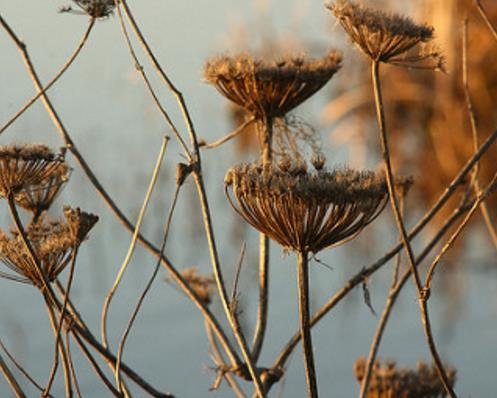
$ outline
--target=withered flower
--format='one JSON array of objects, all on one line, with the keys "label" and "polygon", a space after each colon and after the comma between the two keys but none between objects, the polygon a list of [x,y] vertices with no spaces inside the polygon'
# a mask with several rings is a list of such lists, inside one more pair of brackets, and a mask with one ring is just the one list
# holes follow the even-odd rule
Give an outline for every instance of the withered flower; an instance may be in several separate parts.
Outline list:
[{"label": "withered flower", "polygon": [[212,300],[212,295],[215,290],[215,281],[213,275],[203,275],[199,273],[197,267],[190,267],[181,271],[181,275],[198,296],[202,302],[206,305],[210,304]]},{"label": "withered flower", "polygon": [[402,16],[368,8],[350,0],[337,0],[333,3],[327,4],[326,7],[331,10],[351,39],[367,55],[374,61],[406,66],[413,66],[417,64],[427,62],[426,67],[443,70],[443,56],[434,48],[426,49],[418,45],[430,42],[433,38],[434,27],[424,24],[416,24],[410,19]]},{"label": "withered flower", "polygon": [[248,54],[241,54],[233,57],[225,56],[217,57],[208,61],[205,67],[204,74],[205,79],[216,87],[221,94],[242,108],[249,114],[260,120],[281,117],[299,105],[323,87],[340,68],[342,57],[338,51],[331,51],[325,56],[318,59],[307,59],[303,57],[292,58],[288,57],[273,62],[255,58]]},{"label": "withered flower", "polygon": [[53,153],[49,148],[43,145],[36,144],[32,145],[20,145],[0,146],[0,197],[6,197],[17,194],[23,190],[28,190],[33,187],[41,186],[43,182],[50,180],[51,176],[61,173],[61,169],[66,168],[62,155]]},{"label": "withered flower", "polygon": [[[82,240],[97,220],[97,216],[76,210],[66,210],[66,220],[56,220],[48,221],[42,218],[36,223],[30,224],[26,229],[27,238],[34,252],[35,258],[48,281],[53,282],[69,263],[75,250],[79,248]],[[34,285],[40,288],[44,285],[38,273],[37,268],[21,237],[17,232],[13,232],[9,235],[0,230],[0,260],[16,274],[0,272],[0,276],[13,280]]]},{"label": "withered flower", "polygon": [[21,207],[32,213],[34,217],[34,222],[44,212],[49,209],[52,204],[64,185],[69,180],[70,168],[65,164],[63,163],[58,167],[44,179],[35,185],[29,185],[18,192],[15,196],[16,203]]},{"label": "withered flower", "polygon": [[[324,169],[324,159],[319,157],[314,160],[315,171],[308,171],[306,164],[302,162],[295,164],[289,159],[283,159],[275,166],[250,164],[236,166],[229,170],[225,179],[225,187],[228,198],[234,209],[248,222],[257,229],[276,241],[284,247],[299,252],[316,253],[328,247],[341,244],[358,234],[361,230],[378,216],[387,202],[387,189],[384,177],[369,171],[356,171],[349,169],[339,169],[328,171]],[[229,187],[232,188],[234,200],[229,193]]]},{"label": "withered flower", "polygon": [[[446,396],[446,392],[439,378],[435,367],[429,367],[423,362],[418,363],[416,370],[408,369],[396,369],[396,363],[391,361],[382,364],[378,359],[374,365],[366,398],[441,398]],[[364,358],[359,358],[355,363],[354,368],[357,380],[361,383],[365,376],[366,362]],[[456,371],[452,368],[447,368],[447,372],[450,385],[453,386],[456,379]]]},{"label": "withered flower", "polygon": [[[113,13],[115,6],[114,0],[73,0],[74,3],[86,14],[93,18],[104,18],[109,17]],[[60,8],[60,12],[72,12],[77,13],[71,6]]]}]

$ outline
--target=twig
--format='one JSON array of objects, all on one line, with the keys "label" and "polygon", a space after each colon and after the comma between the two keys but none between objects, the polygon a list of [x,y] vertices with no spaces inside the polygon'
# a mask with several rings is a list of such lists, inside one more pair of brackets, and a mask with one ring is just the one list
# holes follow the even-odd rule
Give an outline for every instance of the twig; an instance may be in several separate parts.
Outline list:
[{"label": "twig", "polygon": [[434,362],[441,381],[446,391],[451,398],[458,398],[449,383],[447,374],[444,367],[435,344],[433,336],[426,302],[429,295],[429,291],[424,290],[419,275],[416,265],[414,256],[402,218],[398,205],[394,185],[394,180],[390,161],[390,157],[388,141],[383,104],[381,93],[381,87],[379,73],[380,61],[372,61],[372,76],[377,116],[378,123],[382,147],[382,155],[385,166],[390,202],[407,256],[411,271],[412,276],[418,293],[418,299],[420,307],[421,316],[427,342]]},{"label": "twig", "polygon": [[232,291],[230,303],[234,304],[235,303],[236,303],[238,291],[238,287],[239,279],[241,271],[242,268],[246,250],[246,245],[244,241],[243,243],[240,252],[239,259],[238,259],[235,273],[234,278]]},{"label": "twig", "polygon": [[7,365],[4,361],[1,355],[0,356],[0,370],[4,376],[7,382],[11,387],[17,398],[26,398],[26,396],[14,376],[9,369]]},{"label": "twig", "polygon": [[218,147],[234,138],[240,134],[245,130],[245,128],[255,121],[255,117],[252,116],[239,126],[233,131],[224,137],[212,143],[208,144],[204,142],[200,142],[199,145],[202,149],[213,149]]},{"label": "twig", "polygon": [[[209,323],[204,320],[204,325],[206,330],[206,334],[209,341],[212,352],[212,358],[216,365],[221,369],[227,366],[226,365],[215,336]],[[238,384],[236,380],[230,372],[221,372],[220,378],[224,377],[237,397],[240,398],[246,398],[246,396]],[[212,387],[212,391],[217,388]]]},{"label": "twig", "polygon": [[114,0],[122,32],[124,36],[127,47],[135,65],[135,67],[140,74],[154,102],[178,141],[189,161],[192,162],[192,155],[181,135],[167,112],[161,103],[146,74],[144,69],[140,62],[131,42],[123,17],[119,3],[119,0]]},{"label": "twig", "polygon": [[74,271],[78,249],[75,248],[72,256],[68,279],[66,289],[66,295],[64,299],[60,317],[56,332],[55,339],[54,359],[51,372],[42,396],[44,398],[48,395],[51,389],[57,371],[58,365],[58,354],[59,350],[58,349],[61,333],[62,328],[66,312],[69,295],[71,290],[74,273]]},{"label": "twig", "polygon": [[[117,354],[117,360],[115,372],[115,377],[117,386],[121,386],[120,379],[121,381],[120,366],[126,340],[129,334],[143,303],[145,298],[149,291],[157,275],[161,265],[160,257],[156,264],[153,272],[135,307],[131,317],[124,331],[119,344]],[[160,250],[161,256],[163,256],[169,233],[173,214],[175,210],[181,185],[177,184],[171,206],[168,213],[165,225],[163,238]]]},{"label": "twig", "polygon": [[[472,134],[474,152],[478,149],[479,142],[476,116],[469,89],[468,76],[468,64],[467,60],[468,45],[467,41],[468,35],[468,21],[466,17],[463,22],[462,55],[462,74],[463,86],[467,108]],[[480,205],[480,209],[488,231],[495,248],[497,249],[497,233],[492,223],[487,204],[483,201]],[[479,163],[477,163],[474,169],[473,184],[476,196],[481,191],[479,177]]]},{"label": "twig", "polygon": [[311,334],[311,326],[309,304],[309,283],[308,256],[306,252],[298,252],[297,255],[298,286],[299,306],[300,331],[304,356],[304,361],[307,384],[308,394],[308,398],[317,398],[318,396],[316,374],[313,355],[313,348]]},{"label": "twig", "polygon": [[79,397],[77,398],[82,398],[81,390],[80,389],[78,380],[76,375],[76,371],[72,360],[72,356],[70,346],[70,341],[69,330],[65,330],[65,339],[66,349],[68,353],[68,356],[71,374],[73,380],[75,393]]},{"label": "twig", "polygon": [[144,199],[141,208],[137,221],[130,245],[129,246],[126,256],[120,268],[113,285],[107,294],[103,305],[101,317],[101,335],[104,346],[108,348],[107,327],[107,317],[110,304],[115,293],[122,279],[132,257],[136,244],[141,225],[153,191],[160,171],[160,169],[169,138],[167,136],[163,139],[150,182]]},{"label": "twig", "polygon": [[[4,352],[15,367],[33,386],[41,392],[43,392],[43,387],[38,383],[35,380],[18,361],[7,349],[6,347],[0,339],[0,347]],[[48,395],[48,398],[55,398],[51,395]]]},{"label": "twig", "polygon": [[14,116],[10,118],[8,122],[3,125],[0,129],[0,135],[7,129],[25,112],[30,108],[32,104],[33,104],[52,87],[67,70],[72,64],[79,54],[82,49],[86,43],[93,28],[95,23],[95,18],[91,18],[88,26],[82,38],[79,43],[74,52],[68,60],[59,71],[47,85],[27,102]]},{"label": "twig", "polygon": [[497,41],[497,30],[489,19],[487,13],[482,5],[480,0],[475,0],[475,4],[480,14],[490,31],[495,40]]}]

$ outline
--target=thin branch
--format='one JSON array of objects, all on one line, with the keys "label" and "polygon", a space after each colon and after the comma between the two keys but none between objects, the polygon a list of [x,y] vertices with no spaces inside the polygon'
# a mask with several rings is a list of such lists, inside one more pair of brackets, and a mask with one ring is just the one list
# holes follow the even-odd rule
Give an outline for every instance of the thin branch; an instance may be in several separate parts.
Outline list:
[{"label": "thin branch", "polygon": [[[478,148],[479,142],[477,123],[476,116],[469,89],[468,76],[468,59],[467,55],[468,51],[468,21],[466,17],[463,22],[462,47],[462,74],[463,86],[467,108],[472,134],[474,151],[476,152]],[[497,250],[497,233],[492,223],[489,210],[486,202],[482,201],[480,205],[480,209],[486,226],[494,246]],[[474,170],[474,175],[472,180],[475,192],[476,196],[481,192],[479,177],[479,163],[476,163]]]},{"label": "thin branch", "polygon": [[[152,274],[144,290],[140,296],[129,321],[122,336],[118,347],[116,368],[115,373],[116,384],[120,386],[121,375],[120,374],[120,367],[123,353],[126,340],[129,334],[143,303],[146,296],[151,288],[160,268],[161,264],[160,258],[159,258]],[[161,256],[163,256],[169,234],[173,214],[175,210],[181,186],[177,183],[172,203],[168,213],[167,218],[165,223],[164,234],[160,250]]]},{"label": "thin branch", "polygon": [[[38,383],[34,380],[34,379],[27,371],[18,361],[8,350],[1,340],[0,341],[0,347],[4,352],[15,367],[33,386],[41,392],[43,392],[43,387]],[[48,395],[48,398],[55,398],[51,395]]]},{"label": "thin branch", "polygon": [[103,305],[101,317],[101,336],[105,347],[108,347],[107,326],[107,319],[109,307],[113,297],[122,279],[131,259],[135,249],[138,236],[144,217],[147,208],[158,177],[169,138],[166,136],[163,140],[146,194],[142,204],[133,235],[125,258],[116,277],[113,285],[107,294]]},{"label": "thin branch", "polygon": [[440,357],[434,341],[426,302],[428,298],[429,291],[423,289],[412,249],[398,205],[394,185],[394,179],[391,166],[388,140],[381,90],[379,71],[379,61],[372,61],[372,76],[377,116],[378,123],[382,147],[382,155],[385,167],[390,200],[391,205],[407,256],[411,271],[412,276],[418,293],[418,299],[420,307],[421,316],[427,342],[440,379],[446,391],[451,398],[458,398],[449,383],[447,374]]},{"label": "thin branch", "polygon": [[495,40],[497,41],[497,31],[495,27],[491,21],[489,19],[486,11],[482,5],[480,0],[475,0],[475,4],[480,14],[490,31]]},{"label": "thin branch", "polygon": [[82,398],[81,390],[80,389],[78,380],[76,374],[76,372],[72,358],[72,356],[70,346],[70,339],[69,330],[65,330],[65,339],[66,349],[68,353],[68,356],[71,374],[73,381],[74,385],[74,389],[78,398]]},{"label": "thin branch", "polygon": [[204,142],[199,142],[199,147],[203,149],[213,149],[218,147],[234,138],[242,133],[249,125],[255,121],[255,117],[253,116],[252,116],[239,126],[233,131],[222,138],[212,143],[208,144]]},{"label": "thin branch", "polygon": [[22,389],[18,383],[14,376],[9,369],[7,365],[3,359],[1,355],[0,356],[0,372],[1,372],[17,398],[26,398],[26,396]]},{"label": "thin branch", "polygon": [[7,129],[25,112],[43,95],[52,87],[67,70],[72,64],[78,56],[80,52],[86,43],[93,28],[95,23],[95,18],[91,18],[88,26],[75,50],[68,60],[59,71],[53,78],[45,87],[42,91],[40,91],[34,96],[6,123],[0,129],[0,135]]}]

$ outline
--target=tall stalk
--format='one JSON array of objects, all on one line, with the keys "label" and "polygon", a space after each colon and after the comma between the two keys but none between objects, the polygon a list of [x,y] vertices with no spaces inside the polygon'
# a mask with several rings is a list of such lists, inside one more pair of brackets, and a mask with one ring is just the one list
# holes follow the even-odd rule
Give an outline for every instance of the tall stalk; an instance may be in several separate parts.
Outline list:
[{"label": "tall stalk", "polygon": [[387,183],[391,205],[395,220],[400,233],[401,239],[407,255],[411,273],[418,293],[418,298],[424,332],[431,354],[441,381],[448,395],[452,398],[458,398],[450,385],[449,380],[437,350],[430,324],[428,309],[426,303],[429,297],[429,290],[424,289],[416,266],[416,262],[414,256],[408,237],[399,207],[394,187],[394,179],[391,164],[390,155],[381,88],[379,72],[380,63],[377,59],[372,62],[372,77],[377,116],[377,120],[380,132],[380,138],[382,149],[382,155],[387,179]]},{"label": "tall stalk", "polygon": [[309,301],[309,285],[308,262],[308,256],[307,252],[297,252],[298,291],[299,305],[300,333],[301,335],[305,369],[309,398],[318,398],[318,393],[316,375],[313,354],[313,349],[311,333],[311,327]]}]

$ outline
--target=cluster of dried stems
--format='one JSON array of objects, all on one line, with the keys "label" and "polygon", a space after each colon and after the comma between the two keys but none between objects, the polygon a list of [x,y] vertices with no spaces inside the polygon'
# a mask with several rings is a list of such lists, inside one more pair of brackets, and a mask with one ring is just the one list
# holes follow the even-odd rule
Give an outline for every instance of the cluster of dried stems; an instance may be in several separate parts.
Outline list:
[{"label": "cluster of dried stems", "polygon": [[[0,25],[18,48],[38,93],[0,128],[2,133],[40,97],[63,140],[64,150],[58,155],[43,145],[0,146],[0,196],[6,200],[14,226],[10,233],[0,232],[0,259],[11,271],[0,271],[0,276],[35,286],[40,292],[52,325],[55,343],[53,362],[45,385],[38,383],[1,344],[11,363],[39,390],[42,397],[49,397],[61,362],[67,397],[82,396],[70,349],[70,340],[76,343],[109,393],[117,397],[132,397],[129,382],[135,383],[145,395],[169,398],[173,395],[153,386],[123,361],[126,340],[149,290],[161,266],[167,270],[169,277],[194,303],[205,318],[205,327],[218,373],[212,389],[225,379],[236,396],[245,397],[251,384],[254,396],[265,397],[284,376],[288,359],[300,340],[302,345],[308,397],[317,397],[319,388],[311,331],[313,326],[326,315],[353,289],[399,254],[392,284],[367,360],[360,360],[355,367],[361,386],[360,397],[454,397],[455,370],[444,366],[432,334],[428,303],[433,276],[442,259],[474,215],[496,188],[496,167],[488,184],[480,184],[477,172],[480,160],[490,149],[497,138],[497,129],[480,144],[476,131],[474,150],[427,212],[409,232],[405,227],[404,202],[413,181],[396,175],[391,164],[397,147],[391,145],[386,121],[380,67],[385,64],[417,69],[443,70],[443,58],[431,44],[435,30],[429,25],[419,25],[407,18],[371,9],[349,0],[338,0],[326,5],[352,40],[370,60],[373,92],[384,172],[358,171],[344,168],[326,169],[324,157],[319,153],[311,159],[312,169],[294,147],[279,153],[273,149],[274,126],[285,125],[289,135],[292,131],[286,115],[322,88],[341,67],[342,55],[334,49],[318,60],[299,55],[272,60],[262,59],[246,54],[216,57],[206,63],[204,78],[245,113],[246,121],[241,127],[218,142],[210,145],[200,142],[184,97],[170,79],[146,40],[125,0],[73,0],[77,8],[65,7],[60,11],[82,13],[89,16],[89,25],[72,56],[47,85],[42,85],[25,44],[0,14]],[[70,135],[47,93],[73,62],[87,41],[96,21],[116,14],[133,61],[166,124],[183,149],[187,163],[177,165],[176,191],[165,224],[161,247],[156,247],[140,233],[144,214],[155,186],[169,138],[164,139],[136,225],[126,217],[96,177]],[[238,264],[233,291],[229,293],[225,281],[212,225],[212,216],[204,185],[201,147],[214,148],[239,134],[246,126],[253,123],[259,140],[260,158],[255,163],[232,166],[226,174],[225,187],[227,199],[238,214],[260,232],[259,263],[259,295],[257,319],[251,344],[240,324],[237,299],[238,278],[243,259],[244,250]],[[93,334],[70,299],[74,270],[80,246],[98,219],[95,215],[67,207],[62,220],[51,220],[45,214],[71,174],[64,155],[67,150],[72,155],[96,190],[133,237],[129,250],[103,305],[100,340]],[[380,214],[389,201],[401,241],[377,261],[361,270],[317,311],[311,315],[309,304],[309,255],[350,241]],[[259,359],[268,326],[269,250],[270,238],[297,256],[299,330],[288,342],[271,366],[260,366]],[[375,358],[384,329],[399,293],[411,277],[417,289],[422,324],[433,361],[433,368],[422,365],[416,371],[396,370],[394,364],[381,365]],[[194,268],[179,270],[164,253],[181,186],[191,175],[197,189],[213,270],[213,276],[203,276]],[[109,309],[138,242],[158,257],[156,267],[129,320],[116,351],[109,347],[107,321]],[[135,36],[164,85],[175,98],[183,116],[190,145],[169,116],[133,47],[131,33]],[[418,254],[410,243],[440,212],[461,186],[467,188],[462,200]],[[8,364],[0,357],[0,370],[17,397],[26,396]],[[423,279],[419,267],[452,227],[452,233],[435,255]],[[229,328],[225,328],[210,308],[215,294],[220,299]],[[476,2],[477,8],[496,39],[497,34],[481,4]],[[407,266],[401,275],[399,263],[401,250],[406,252]],[[31,214],[30,222],[23,223],[18,208],[23,208]],[[65,287],[59,280],[60,273],[69,266],[69,274]],[[110,369],[110,376],[99,364],[95,355],[100,356]],[[468,109],[472,121],[474,117],[470,103]],[[243,389],[239,380],[250,382]]]}]

